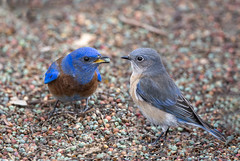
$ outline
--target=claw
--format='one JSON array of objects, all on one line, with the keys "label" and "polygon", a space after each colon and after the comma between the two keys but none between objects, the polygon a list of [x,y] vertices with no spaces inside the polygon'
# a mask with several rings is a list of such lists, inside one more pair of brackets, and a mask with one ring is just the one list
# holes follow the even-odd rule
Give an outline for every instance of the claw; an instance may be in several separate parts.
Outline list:
[{"label": "claw", "polygon": [[86,100],[86,107],[82,112],[82,113],[86,112],[89,108],[88,104],[89,98],[89,96]]},{"label": "claw", "polygon": [[149,143],[153,145],[154,145],[159,141],[162,136],[165,141],[166,139],[166,137],[169,131],[169,127],[165,132],[161,132],[161,133],[153,143]]}]

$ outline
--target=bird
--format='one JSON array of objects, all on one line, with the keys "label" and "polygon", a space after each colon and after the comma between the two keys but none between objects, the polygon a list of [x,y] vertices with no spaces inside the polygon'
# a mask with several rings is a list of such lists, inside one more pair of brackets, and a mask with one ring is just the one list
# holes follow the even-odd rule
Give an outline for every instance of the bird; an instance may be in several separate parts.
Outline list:
[{"label": "bird", "polygon": [[90,96],[96,91],[98,84],[102,79],[99,71],[98,66],[103,63],[109,63],[110,61],[109,57],[103,56],[95,49],[91,47],[84,47],[77,49],[65,56],[61,57],[52,63],[45,74],[44,84],[47,84],[49,90],[52,95],[56,98],[56,102],[53,110],[48,117],[51,117],[55,111],[57,106],[58,102],[72,102],[81,100],[86,99],[86,106],[83,112],[88,111],[88,101]]},{"label": "bird", "polygon": [[183,94],[171,78],[167,72],[163,64],[159,53],[155,49],[149,48],[139,48],[134,50],[127,56],[120,57],[123,59],[127,59],[131,62],[132,74],[130,78],[130,94],[134,102],[138,107],[142,113],[152,124],[161,126],[162,130],[161,134],[157,138],[153,144],[156,144],[162,136],[166,139],[169,127],[175,127],[181,125],[191,125],[202,128],[204,130],[205,130],[221,141],[225,142],[226,140],[225,136],[206,122],[202,120],[198,114],[194,111],[193,106],[184,96]]}]

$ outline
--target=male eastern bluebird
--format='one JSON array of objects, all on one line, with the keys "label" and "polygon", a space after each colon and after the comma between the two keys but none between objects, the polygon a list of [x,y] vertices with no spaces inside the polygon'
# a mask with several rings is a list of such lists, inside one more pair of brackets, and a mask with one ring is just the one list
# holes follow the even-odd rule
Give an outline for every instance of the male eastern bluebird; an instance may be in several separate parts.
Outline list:
[{"label": "male eastern bluebird", "polygon": [[97,88],[98,84],[101,80],[101,76],[99,72],[98,67],[101,63],[110,63],[109,58],[101,55],[96,49],[89,47],[82,47],[59,59],[52,63],[45,74],[45,78],[44,83],[47,84],[50,91],[57,100],[53,110],[50,114],[50,116],[55,112],[58,101],[64,102],[68,102],[77,101],[84,99],[86,99],[86,107],[84,110],[85,112],[88,108],[88,98],[94,93]]},{"label": "male eastern bluebird", "polygon": [[145,117],[152,123],[156,125],[160,125],[162,128],[162,132],[159,136],[154,143],[155,144],[162,136],[166,137],[168,130],[170,126],[176,126],[180,124],[186,124],[196,126],[201,128],[212,134],[213,136],[222,141],[226,141],[225,137],[218,130],[214,129],[208,124],[201,119],[193,109],[193,107],[190,103],[182,94],[178,87],[170,77],[167,72],[163,64],[159,55],[156,50],[149,48],[140,48],[133,51],[127,56],[121,58],[126,59],[131,62],[131,66],[133,71],[130,80],[130,94],[133,100],[137,105]]}]

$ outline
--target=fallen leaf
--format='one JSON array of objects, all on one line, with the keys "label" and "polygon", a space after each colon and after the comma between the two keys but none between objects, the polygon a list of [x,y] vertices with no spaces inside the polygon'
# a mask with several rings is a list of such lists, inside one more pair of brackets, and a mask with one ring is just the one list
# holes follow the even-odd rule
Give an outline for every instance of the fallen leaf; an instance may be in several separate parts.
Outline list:
[{"label": "fallen leaf", "polygon": [[93,34],[86,33],[82,34],[81,38],[79,40],[75,40],[73,43],[73,48],[77,48],[85,46],[88,46],[90,42],[94,40],[96,37],[94,34]]},{"label": "fallen leaf", "polygon": [[8,103],[15,105],[23,106],[27,106],[28,105],[26,101],[24,100],[12,100]]}]

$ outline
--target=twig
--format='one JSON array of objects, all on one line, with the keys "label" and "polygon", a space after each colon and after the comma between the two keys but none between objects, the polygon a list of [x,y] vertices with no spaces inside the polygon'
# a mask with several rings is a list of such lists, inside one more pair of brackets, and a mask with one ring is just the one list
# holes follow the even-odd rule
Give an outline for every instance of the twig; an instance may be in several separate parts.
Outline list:
[{"label": "twig", "polygon": [[100,114],[100,116],[103,122],[105,129],[106,127],[106,123],[104,122],[104,118],[102,114],[99,110],[100,109],[96,109],[96,114]]},{"label": "twig", "polygon": [[121,15],[119,17],[120,21],[122,21],[124,23],[134,26],[140,27],[145,29],[149,31],[160,35],[161,36],[165,37],[167,36],[165,32],[159,29],[148,24],[143,23],[138,21],[134,19],[126,18],[125,16]]},{"label": "twig", "polygon": [[33,101],[28,101],[26,102],[30,105],[33,105],[41,103],[43,104],[52,103],[56,101],[57,100],[45,100],[47,101],[43,100],[35,100]]},{"label": "twig", "polygon": [[129,137],[125,138],[117,139],[117,142],[122,141],[128,140],[130,138]]},{"label": "twig", "polygon": [[10,153],[8,153],[8,154],[11,159],[11,160],[15,160],[14,159]]},{"label": "twig", "polygon": [[86,114],[91,112],[95,110],[95,108],[92,108],[88,110],[83,113],[78,114],[81,116],[87,115]]},{"label": "twig", "polygon": [[83,154],[84,157],[88,155],[93,153],[100,152],[101,151],[101,147],[97,146],[93,146],[95,147],[89,148],[89,149],[85,151],[88,151]]}]

